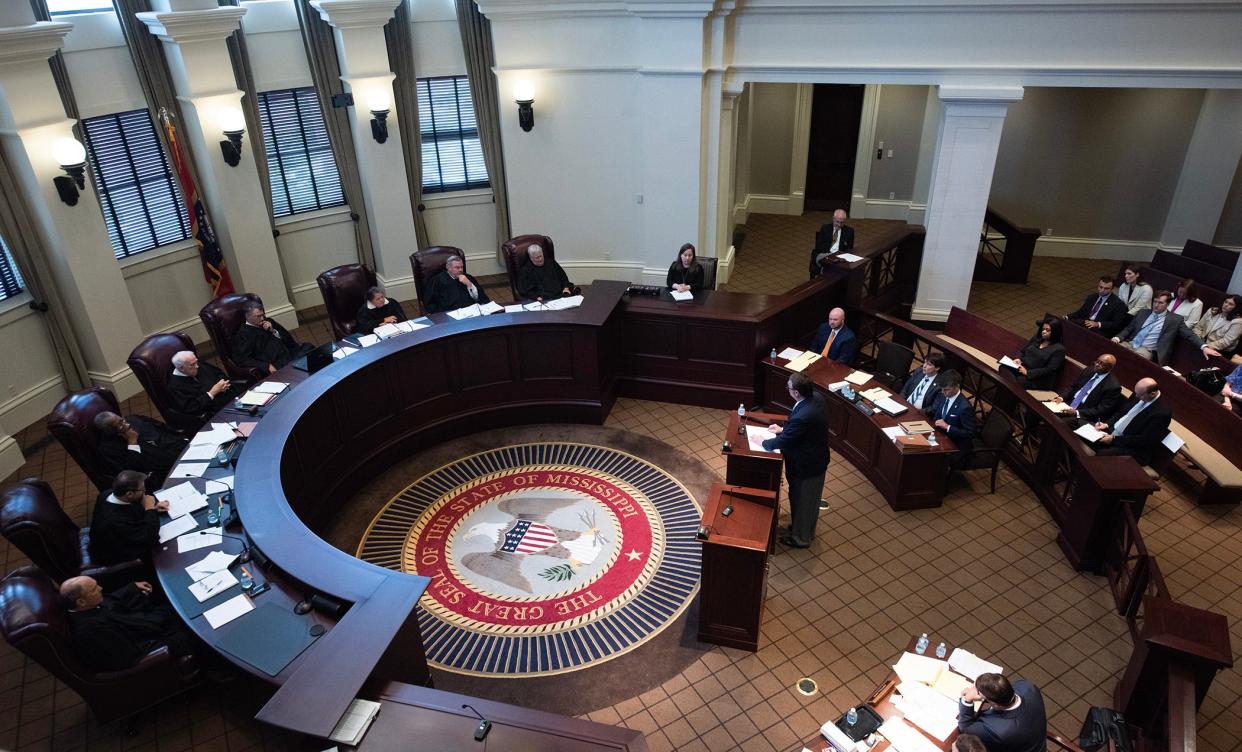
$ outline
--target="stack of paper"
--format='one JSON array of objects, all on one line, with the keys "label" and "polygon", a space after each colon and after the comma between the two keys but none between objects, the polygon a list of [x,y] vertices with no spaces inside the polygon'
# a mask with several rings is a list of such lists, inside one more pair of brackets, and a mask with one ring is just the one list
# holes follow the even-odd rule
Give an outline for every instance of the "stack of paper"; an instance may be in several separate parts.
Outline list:
[{"label": "stack of paper", "polygon": [[335,360],[339,360],[349,356],[358,351],[358,348],[354,348],[346,346],[342,346],[333,352],[333,357]]},{"label": "stack of paper", "polygon": [[1019,363],[1010,357],[1006,355],[998,359],[998,364],[1012,368],[1016,369],[1020,367]]},{"label": "stack of paper", "polygon": [[855,370],[846,376],[846,381],[852,384],[860,386],[868,382],[873,378],[871,374],[859,370]]},{"label": "stack of paper", "polygon": [[219,605],[214,607],[203,614],[211,627],[215,629],[254,609],[253,603],[244,593],[230,599]]},{"label": "stack of paper", "polygon": [[886,395],[877,399],[873,400],[874,404],[882,411],[891,416],[895,416],[905,412],[908,408],[905,405]]},{"label": "stack of paper", "polygon": [[513,304],[504,306],[504,313],[518,313],[523,312],[527,310],[523,305],[519,304]]},{"label": "stack of paper", "polygon": [[802,355],[803,351],[790,347],[788,347],[778,353],[777,357],[786,360],[792,360]]},{"label": "stack of paper", "polygon": [[239,583],[238,579],[226,568],[210,574],[192,583],[188,588],[191,594],[201,603],[231,588]]},{"label": "stack of paper", "polygon": [[763,427],[745,425],[749,449],[753,451],[767,452],[768,451],[779,452],[779,449],[775,450],[765,450],[762,445],[763,441],[776,435],[771,433]]},{"label": "stack of paper", "polygon": [[547,310],[547,307],[542,303],[538,301],[533,301],[520,306],[527,311],[536,311]]},{"label": "stack of paper", "polygon": [[1067,412],[1073,409],[1069,405],[1068,403],[1062,402],[1045,401],[1040,403],[1046,408],[1052,412],[1055,413]]},{"label": "stack of paper", "polygon": [[939,748],[930,740],[921,734],[901,718],[892,718],[884,723],[879,729],[879,733],[889,740],[896,752],[940,752]]},{"label": "stack of paper", "polygon": [[902,712],[906,720],[918,726],[935,739],[943,741],[957,728],[958,701],[945,696],[922,683],[903,683],[897,688],[901,696],[893,698],[894,705]]},{"label": "stack of paper", "polygon": [[329,736],[330,740],[350,746],[357,746],[378,713],[381,707],[380,703],[356,698],[350,705],[338,723]]},{"label": "stack of paper", "polygon": [[687,301],[693,299],[693,293],[689,291],[670,291],[670,294],[673,299],[677,301]]},{"label": "stack of paper", "polygon": [[447,312],[447,315],[454,320],[462,320],[477,317],[483,315],[478,304],[475,304]]},{"label": "stack of paper", "polygon": [[810,365],[819,360],[822,356],[817,353],[810,351],[806,351],[786,364],[786,368],[796,372],[801,372]]},{"label": "stack of paper", "polygon": [[576,295],[549,301],[544,305],[550,310],[562,310],[581,306],[584,300],[583,295]]},{"label": "stack of paper", "polygon": [[246,392],[239,400],[240,404],[245,407],[266,405],[275,395],[273,393],[263,392],[253,389]]},{"label": "stack of paper", "polygon": [[365,334],[358,337],[359,344],[364,348],[371,346],[380,342],[380,338],[376,335],[372,334]]},{"label": "stack of paper", "polygon": [[828,384],[828,388],[831,392],[836,393],[849,386],[849,383],[846,381],[839,381]]},{"label": "stack of paper", "polygon": [[974,681],[981,673],[1003,673],[1003,668],[999,665],[985,661],[969,651],[961,648],[955,648],[948,658],[948,664],[955,671]]},{"label": "stack of paper", "polygon": [[871,389],[865,390],[860,393],[864,398],[874,402],[888,397],[888,392],[882,387],[877,386]]},{"label": "stack of paper", "polygon": [[892,427],[888,427],[882,428],[883,433],[895,442],[898,436],[902,436],[906,434],[900,426],[894,426]]},{"label": "stack of paper", "polygon": [[841,252],[836,255],[837,258],[848,263],[851,263],[863,260],[864,257],[845,252]]},{"label": "stack of paper", "polygon": [[1089,442],[1097,442],[1101,437],[1105,435],[1104,432],[1100,431],[1090,424],[1084,423],[1073,432]]},{"label": "stack of paper", "polygon": [[903,652],[897,663],[892,667],[902,682],[911,683],[917,682],[929,685],[934,684],[941,674],[948,666],[947,662],[927,656],[907,652]]},{"label": "stack of paper", "polygon": [[266,381],[256,385],[252,390],[256,392],[270,394],[281,394],[289,385],[288,383],[276,381]]},{"label": "stack of paper", "polygon": [[394,325],[407,334],[418,330],[429,327],[430,323],[420,323],[406,320],[408,321],[398,322]]},{"label": "stack of paper", "polygon": [[488,315],[501,312],[504,310],[503,306],[493,301],[490,301],[479,306],[480,312],[483,315]]},{"label": "stack of paper", "polygon": [[196,528],[198,524],[192,516],[187,514],[174,518],[169,522],[162,525],[159,530],[159,542],[164,543]]},{"label": "stack of paper", "polygon": [[167,502],[169,506],[168,511],[170,518],[178,518],[207,506],[208,501],[206,496],[198,491],[191,483],[186,482],[170,488],[158,491],[154,495],[157,500]]},{"label": "stack of paper", "polygon": [[209,465],[205,463],[180,463],[170,471],[167,477],[169,479],[197,477],[201,477]]},{"label": "stack of paper", "polygon": [[[221,529],[217,527],[185,534],[177,538],[178,553],[184,553],[206,547],[221,545],[223,541]],[[180,519],[188,519],[193,521],[193,517],[188,516]]]},{"label": "stack of paper", "polygon": [[223,551],[212,551],[199,561],[184,568],[192,581],[196,582],[217,572],[228,569],[237,558],[237,554],[230,554]]},{"label": "stack of paper", "polygon": [[384,324],[374,328],[373,333],[383,339],[395,337],[405,332],[395,324]]}]

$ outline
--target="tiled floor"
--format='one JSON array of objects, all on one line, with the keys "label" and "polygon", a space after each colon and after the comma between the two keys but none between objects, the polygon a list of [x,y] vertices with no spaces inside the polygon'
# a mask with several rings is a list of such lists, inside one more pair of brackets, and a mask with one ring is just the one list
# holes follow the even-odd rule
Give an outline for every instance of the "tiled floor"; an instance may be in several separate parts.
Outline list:
[{"label": "tiled floor", "polygon": [[[831,464],[826,490],[833,507],[822,516],[815,545],[807,551],[782,551],[773,558],[761,649],[755,654],[717,647],[677,677],[588,717],[644,730],[653,750],[796,750],[824,721],[871,690],[912,633],[923,632],[971,648],[1042,686],[1053,728],[1075,735],[1089,705],[1106,705],[1131,649],[1125,628],[1114,612],[1104,580],[1072,571],[1054,542],[1056,526],[1025,486],[1003,468],[995,495],[990,495],[982,472],[935,510],[894,514],[856,469],[839,458]],[[139,737],[125,739],[115,724],[99,728],[76,696],[7,645],[0,645],[0,749],[217,750],[284,749],[289,741],[249,719],[262,693],[241,683],[205,690],[146,715]],[[1169,483],[1150,503],[1140,525],[1176,599],[1229,615],[1236,652],[1242,641],[1242,543],[1239,509],[1197,509],[1190,490]],[[1037,258],[1029,286],[976,285],[970,307],[1023,332],[1038,313],[1075,307],[1099,273],[1115,270],[1115,262]],[[731,288],[777,293],[802,280],[802,249],[824,219],[754,216]],[[655,436],[724,471],[717,444],[722,411],[621,399],[607,425]],[[17,437],[29,461],[14,478],[37,474],[52,482],[72,518],[85,522],[93,492],[83,475],[38,423]],[[1242,734],[1242,679],[1236,670],[1218,676],[1200,714],[1200,750],[1238,749]],[[299,338],[322,343],[330,336],[321,311],[304,312]],[[812,676],[821,686],[818,696],[805,698],[792,689],[800,676]],[[25,563],[20,553],[1,543],[6,568]],[[141,396],[126,403],[127,412],[152,412]]]}]

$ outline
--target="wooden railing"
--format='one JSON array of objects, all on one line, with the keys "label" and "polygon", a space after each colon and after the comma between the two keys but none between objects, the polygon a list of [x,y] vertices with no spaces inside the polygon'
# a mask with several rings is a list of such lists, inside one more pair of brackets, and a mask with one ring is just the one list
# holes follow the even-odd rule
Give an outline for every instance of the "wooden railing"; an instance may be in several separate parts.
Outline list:
[{"label": "wooden railing", "polygon": [[1041,234],[1038,229],[1019,227],[988,207],[986,211],[973,278],[978,281],[1025,283],[1028,277],[1036,242]]}]

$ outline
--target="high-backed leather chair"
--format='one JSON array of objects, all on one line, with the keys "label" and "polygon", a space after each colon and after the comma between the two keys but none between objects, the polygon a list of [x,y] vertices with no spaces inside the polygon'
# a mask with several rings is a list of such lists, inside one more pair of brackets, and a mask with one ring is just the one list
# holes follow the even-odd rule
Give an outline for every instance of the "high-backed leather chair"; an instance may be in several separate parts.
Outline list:
[{"label": "high-backed leather chair", "polygon": [[426,283],[437,274],[443,271],[449,257],[457,256],[462,259],[464,272],[466,268],[464,252],[459,248],[448,246],[432,246],[425,249],[411,254],[410,259],[416,291],[419,301],[420,309],[427,313],[422,307],[425,296]]},{"label": "high-backed leather chair", "polygon": [[199,685],[199,673],[193,656],[174,657],[164,645],[151,649],[134,667],[118,671],[97,671],[82,662],[72,645],[69,621],[66,610],[60,601],[58,589],[46,575],[34,567],[21,567],[0,580],[0,629],[8,643],[19,650],[81,696],[100,724],[135,715],[167,698]]},{"label": "high-backed leather chair", "polygon": [[138,559],[110,566],[99,565],[92,560],[89,550],[89,528],[79,528],[63,510],[49,484],[36,478],[26,478],[4,489],[0,494],[0,533],[57,583],[78,575],[92,576],[106,588],[129,581],[141,571],[144,563]]},{"label": "high-backed leather chair", "polygon": [[377,277],[373,271],[361,264],[348,264],[335,267],[320,274],[316,279],[324,301],[335,339],[339,340],[354,333],[357,313],[366,302],[366,292],[369,288],[377,285]]},{"label": "high-backed leather chair", "polygon": [[262,305],[261,299],[252,292],[222,296],[211,301],[202,308],[199,315],[214,345],[223,367],[230,378],[251,381],[261,378],[268,374],[241,365],[232,358],[231,337],[245,321],[244,307],[253,302]]},{"label": "high-backed leather chair", "polygon": [[173,369],[172,358],[177,352],[184,351],[196,352],[193,342],[185,332],[155,334],[143,340],[131,353],[127,362],[166,423],[173,429],[195,431],[203,425],[206,416],[190,415],[173,408],[167,384]]},{"label": "high-backed leather chair", "polygon": [[696,260],[704,270],[704,290],[715,290],[717,285],[717,279],[718,257],[698,256]]},{"label": "high-backed leather chair", "polygon": [[555,256],[552,238],[547,236],[535,234],[527,234],[514,237],[504,242],[501,246],[501,253],[504,259],[509,279],[512,296],[515,301],[521,299],[517,284],[519,272],[529,261],[529,246],[536,244],[540,245],[547,260],[554,260]]},{"label": "high-backed leather chair", "polygon": [[111,486],[114,473],[98,452],[98,433],[94,426],[95,415],[104,411],[120,413],[119,404],[113,392],[101,387],[90,387],[81,391],[69,394],[58,403],[48,417],[47,428],[100,490]]}]

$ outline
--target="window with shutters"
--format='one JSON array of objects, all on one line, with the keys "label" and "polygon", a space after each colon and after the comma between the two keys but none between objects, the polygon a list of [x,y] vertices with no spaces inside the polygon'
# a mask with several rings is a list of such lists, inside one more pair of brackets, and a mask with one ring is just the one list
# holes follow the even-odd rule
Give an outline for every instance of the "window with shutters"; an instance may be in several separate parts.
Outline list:
[{"label": "window with shutters", "polygon": [[64,15],[108,11],[113,10],[113,3],[109,0],[47,0],[48,9],[51,15]]},{"label": "window with shutters", "polygon": [[453,76],[418,79],[418,97],[423,175],[423,193],[485,188],[490,185],[482,151],[467,76]]},{"label": "window with shutters", "polygon": [[273,205],[273,215],[277,217],[343,205],[345,200],[319,102],[313,87],[262,92],[258,95],[260,116],[265,142]]},{"label": "window with shutters", "polygon": [[91,166],[109,236],[117,258],[121,259],[164,245],[189,238],[190,228],[184,202],[148,111],[143,109],[84,119],[82,123]]},{"label": "window with shutters", "polygon": [[0,236],[0,276],[0,300],[6,299],[21,293],[24,288],[24,283],[4,239]]}]

